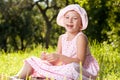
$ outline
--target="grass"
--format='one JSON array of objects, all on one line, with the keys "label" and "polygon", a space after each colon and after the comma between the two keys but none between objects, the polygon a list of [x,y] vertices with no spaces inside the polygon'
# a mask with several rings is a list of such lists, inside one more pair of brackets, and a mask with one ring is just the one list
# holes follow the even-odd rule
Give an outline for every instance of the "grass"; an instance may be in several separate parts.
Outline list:
[{"label": "grass", "polygon": [[[113,46],[106,43],[100,43],[102,44],[98,43],[94,42],[95,43],[89,44],[91,45],[90,47],[92,55],[97,59],[100,66],[100,70],[97,80],[120,80],[120,66],[119,68],[120,60],[120,54],[117,50],[117,48],[115,49],[112,47]],[[0,52],[0,74],[3,75],[8,76],[15,75],[19,70],[22,66],[24,59],[25,59],[31,56],[36,56],[40,57],[40,53],[44,50],[41,46],[39,46],[37,47],[32,50],[20,51],[16,52],[6,53],[3,51]],[[51,48],[48,50],[46,51],[51,52],[55,50]]]}]

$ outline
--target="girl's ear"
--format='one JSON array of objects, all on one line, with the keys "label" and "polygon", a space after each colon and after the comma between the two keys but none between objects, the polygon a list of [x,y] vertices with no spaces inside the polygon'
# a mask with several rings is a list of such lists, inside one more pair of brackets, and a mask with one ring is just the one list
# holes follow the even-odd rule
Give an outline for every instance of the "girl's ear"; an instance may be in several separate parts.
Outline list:
[{"label": "girl's ear", "polygon": [[82,26],[80,26],[80,31],[82,28]]}]

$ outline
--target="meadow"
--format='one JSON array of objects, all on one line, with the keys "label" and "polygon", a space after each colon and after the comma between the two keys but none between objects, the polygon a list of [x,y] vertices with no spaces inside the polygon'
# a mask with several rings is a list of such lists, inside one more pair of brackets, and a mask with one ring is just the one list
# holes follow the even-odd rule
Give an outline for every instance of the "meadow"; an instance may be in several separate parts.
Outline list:
[{"label": "meadow", "polygon": [[[120,61],[120,54],[117,48],[113,48],[112,45],[106,43],[102,43],[92,42],[94,43],[90,44],[90,49],[92,54],[97,60],[100,66],[100,72],[99,72],[97,80],[120,80],[120,65],[119,67]],[[24,51],[19,51],[15,52],[7,53],[3,51],[0,51],[0,75],[8,76],[15,75],[19,70],[22,67],[24,60],[25,59],[31,56],[35,56],[40,57],[40,53],[43,51],[52,52],[55,50],[53,48],[49,48],[48,50],[43,49],[41,46],[36,46],[38,47],[34,47],[31,51],[31,49],[27,49]]]}]

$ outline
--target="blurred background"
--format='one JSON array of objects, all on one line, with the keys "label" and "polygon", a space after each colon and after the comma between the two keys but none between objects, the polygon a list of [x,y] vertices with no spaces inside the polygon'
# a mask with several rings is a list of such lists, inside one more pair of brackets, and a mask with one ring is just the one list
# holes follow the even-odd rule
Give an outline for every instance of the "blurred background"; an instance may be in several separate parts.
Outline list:
[{"label": "blurred background", "polygon": [[89,19],[89,23],[88,28],[84,31],[85,33],[88,37],[90,41],[91,42],[95,41],[100,43],[104,43],[105,42],[113,46],[113,48],[117,48],[120,49],[120,0],[0,0],[0,50],[5,50],[3,51],[8,52],[20,50],[24,50],[27,48],[33,48],[33,46],[42,45],[42,47],[46,48],[47,49],[50,47],[48,46],[56,47],[57,41],[60,34],[64,33],[65,29],[61,27],[56,24],[56,18],[59,11],[59,10],[67,5],[72,4],[78,4],[84,8],[85,8],[88,14]]}]

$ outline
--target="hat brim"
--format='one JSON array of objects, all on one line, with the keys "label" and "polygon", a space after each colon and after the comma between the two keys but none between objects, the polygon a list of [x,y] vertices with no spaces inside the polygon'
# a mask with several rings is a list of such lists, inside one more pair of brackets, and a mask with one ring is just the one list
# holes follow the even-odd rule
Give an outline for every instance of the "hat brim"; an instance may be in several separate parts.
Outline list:
[{"label": "hat brim", "polygon": [[81,7],[80,6],[76,4],[71,4],[73,5],[68,5],[68,6],[60,10],[59,14],[58,12],[57,20],[57,24],[63,27],[65,26],[64,23],[64,15],[69,11],[73,10],[77,12],[80,16],[82,21],[82,29],[80,30],[83,30],[87,28],[88,23],[88,19],[86,11]]}]

